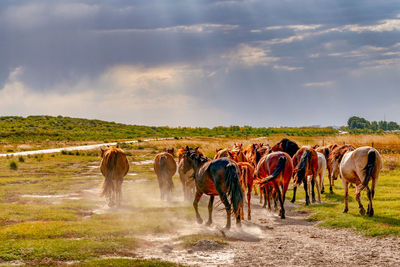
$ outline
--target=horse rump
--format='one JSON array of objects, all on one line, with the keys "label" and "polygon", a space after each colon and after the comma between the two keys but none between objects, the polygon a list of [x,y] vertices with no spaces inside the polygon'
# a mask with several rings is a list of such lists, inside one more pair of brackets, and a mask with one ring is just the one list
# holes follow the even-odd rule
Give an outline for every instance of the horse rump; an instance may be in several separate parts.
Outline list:
[{"label": "horse rump", "polygon": [[307,164],[310,164],[311,158],[311,152],[310,150],[306,150],[302,156],[297,170],[297,175],[298,181],[297,179],[297,184],[300,184],[305,179],[307,168]]},{"label": "horse rump", "polygon": [[115,171],[118,159],[118,151],[113,150],[115,151],[111,151],[104,156],[106,157],[102,159],[106,161],[105,163],[107,167],[106,176],[105,174],[105,179],[102,186],[102,191],[101,196],[110,197],[113,191],[114,184],[113,183],[114,169]]},{"label": "horse rump", "polygon": [[264,179],[260,182],[258,183],[261,185],[272,181],[277,178],[280,174],[284,172],[287,160],[285,156],[280,156],[282,157],[279,157],[276,169],[275,170],[272,175],[269,176]]}]

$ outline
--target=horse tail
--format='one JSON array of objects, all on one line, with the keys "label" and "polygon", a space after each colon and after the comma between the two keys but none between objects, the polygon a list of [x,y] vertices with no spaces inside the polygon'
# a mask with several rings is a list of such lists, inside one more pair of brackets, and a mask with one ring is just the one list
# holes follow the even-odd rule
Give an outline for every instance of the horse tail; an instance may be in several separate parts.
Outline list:
[{"label": "horse tail", "polygon": [[365,186],[367,186],[371,177],[376,164],[376,153],[374,150],[370,150],[368,153],[368,159],[367,164],[364,169],[366,171],[366,175],[364,179],[363,184]]},{"label": "horse tail", "polygon": [[327,148],[325,148],[324,151],[324,153],[326,160],[328,159],[330,154],[330,150]]},{"label": "horse tail", "polygon": [[170,180],[169,177],[169,172],[167,164],[167,157],[166,155],[162,155],[160,158],[160,171],[162,179],[163,180],[162,183],[167,183],[167,189],[170,191],[172,191],[173,187],[172,177]]},{"label": "horse tail", "polygon": [[285,156],[281,156],[278,160],[277,166],[275,170],[272,175],[271,175],[264,179],[263,180],[260,184],[264,184],[272,181],[278,177],[282,172],[282,175],[285,169],[287,160]]},{"label": "horse tail", "polygon": [[225,176],[225,181],[228,191],[228,196],[230,196],[231,202],[232,205],[235,213],[237,212],[243,200],[243,194],[242,192],[238,174],[237,168],[235,163],[231,162],[230,163],[226,165]]},{"label": "horse tail", "polygon": [[104,182],[103,183],[101,196],[110,196],[113,190],[114,171],[116,168],[117,163],[118,159],[118,151],[110,151],[110,153],[104,158],[106,166],[107,166],[107,170]]},{"label": "horse tail", "polygon": [[297,174],[300,179],[300,181],[303,181],[304,177],[305,179],[306,173],[307,165],[309,165],[311,160],[311,152],[310,150],[306,150],[302,156],[300,161]]}]

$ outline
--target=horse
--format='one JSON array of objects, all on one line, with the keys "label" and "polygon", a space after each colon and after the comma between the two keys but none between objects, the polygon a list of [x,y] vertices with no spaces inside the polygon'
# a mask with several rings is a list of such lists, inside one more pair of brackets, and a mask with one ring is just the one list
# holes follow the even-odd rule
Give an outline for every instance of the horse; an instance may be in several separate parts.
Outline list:
[{"label": "horse", "polygon": [[294,179],[293,197],[291,202],[295,203],[296,196],[297,186],[303,182],[306,198],[306,205],[310,205],[309,196],[307,191],[308,185],[308,181],[307,176],[311,175],[312,202],[315,202],[315,194],[314,189],[315,179],[317,174],[318,168],[318,158],[317,153],[312,147],[304,146],[298,150],[292,159],[295,167],[294,174]]},{"label": "horse", "polygon": [[[328,162],[329,155],[331,151],[328,146],[318,147],[320,146],[316,145],[313,148],[315,149],[317,153],[322,153],[325,159],[325,165],[327,165],[327,160]],[[328,178],[331,179],[331,168],[328,168]],[[321,187],[321,193],[324,193],[324,185],[322,182]],[[325,170],[327,167],[328,166],[325,166]],[[320,160],[319,163],[320,165]]]},{"label": "horse", "polygon": [[[200,225],[203,221],[198,211],[198,203],[203,194],[209,195],[210,197],[208,207],[209,217],[207,225],[211,225],[212,221],[212,214],[214,198],[218,194],[226,209],[227,219],[225,229],[230,229],[231,225],[231,206],[233,206],[233,211],[235,215],[237,225],[241,226],[240,207],[243,200],[243,195],[240,184],[238,166],[234,161],[226,157],[212,160],[198,153],[197,149],[192,149],[186,146],[186,152],[184,156],[194,170],[195,176],[196,192],[193,204],[196,214],[197,221]],[[230,197],[230,202],[228,201],[228,197]]]},{"label": "horse", "polygon": [[[186,152],[186,148],[183,147],[178,150],[178,172],[182,185],[184,196],[184,201],[193,201],[195,193],[194,171],[190,164],[189,164],[187,159],[183,156]],[[197,152],[202,154],[200,151]]]},{"label": "horse", "polygon": [[257,182],[258,184],[263,185],[270,184],[274,188],[276,193],[277,193],[281,208],[279,212],[281,219],[285,219],[285,214],[284,203],[286,194],[293,172],[293,165],[291,157],[287,153],[283,152],[273,152],[264,156],[257,165],[256,174],[260,178]]},{"label": "horse", "polygon": [[[318,197],[318,202],[322,202],[321,201],[320,193],[321,195],[323,192],[323,186],[324,176],[326,168],[326,160],[325,155],[319,152],[317,152],[318,162],[318,167],[317,174],[319,179],[315,179],[316,185],[317,185]],[[311,183],[308,184],[309,193],[311,190],[310,185]]]},{"label": "horse", "polygon": [[[373,216],[374,212],[372,205],[372,199],[374,198],[375,188],[382,166],[382,158],[377,150],[369,146],[365,146],[345,153],[340,163],[340,172],[344,188],[345,204],[344,213],[348,213],[348,186],[350,182],[356,185],[355,197],[359,205],[359,211],[362,216],[366,213],[360,199],[361,192],[365,187],[367,190],[367,194],[369,201],[367,213],[370,217]],[[371,190],[368,185],[371,179]]]},{"label": "horse", "polygon": [[334,180],[336,180],[340,173],[340,163],[344,155],[347,151],[351,151],[355,149],[355,147],[351,145],[347,144],[340,146],[336,146],[331,152],[329,156],[327,164],[328,170],[331,169],[331,175],[329,176],[330,188],[330,193],[333,193]]},{"label": "horse", "polygon": [[[245,193],[247,189],[247,193],[248,214],[247,216],[248,220],[251,220],[251,194],[253,186],[254,178],[254,168],[250,163],[246,162],[237,162],[237,163],[239,170],[239,175],[242,192]],[[243,202],[242,202],[240,212],[241,218],[243,221],[244,217]]]},{"label": "horse", "polygon": [[224,157],[228,157],[228,153],[229,149],[216,149],[216,156],[215,154],[214,159],[216,159]]},{"label": "horse", "polygon": [[101,154],[102,160],[100,166],[101,172],[105,178],[103,183],[101,196],[105,196],[110,207],[115,205],[120,206],[121,202],[121,188],[124,176],[128,173],[129,169],[129,163],[126,156],[125,152],[121,149],[117,147],[110,146],[105,149],[101,148]]},{"label": "horse", "polygon": [[289,157],[293,157],[295,153],[299,150],[299,146],[294,142],[286,138],[283,138],[281,141],[274,145],[271,149],[272,152],[275,152],[280,151],[288,153],[291,156]]},{"label": "horse", "polygon": [[174,186],[173,184],[172,177],[176,172],[177,167],[174,158],[174,149],[170,149],[169,152],[162,152],[157,154],[154,159],[154,172],[156,173],[159,185],[160,192],[160,196],[161,200],[170,200],[170,195]]},{"label": "horse", "polygon": [[232,151],[227,150],[227,157],[228,157],[235,161],[236,163],[241,162],[248,162],[246,157],[243,151],[241,150],[230,150]]}]

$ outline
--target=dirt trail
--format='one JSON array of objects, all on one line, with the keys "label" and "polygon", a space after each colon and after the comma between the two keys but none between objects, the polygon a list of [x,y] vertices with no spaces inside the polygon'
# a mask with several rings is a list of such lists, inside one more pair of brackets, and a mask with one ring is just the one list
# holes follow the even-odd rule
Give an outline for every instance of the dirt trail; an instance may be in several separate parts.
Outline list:
[{"label": "dirt trail", "polygon": [[295,210],[292,203],[286,202],[287,211],[285,220],[281,220],[276,213],[265,210],[254,200],[253,205],[252,222],[244,221],[241,229],[234,227],[224,234],[229,238],[238,241],[230,241],[228,246],[218,249],[196,251],[180,248],[175,238],[180,235],[199,233],[207,233],[222,236],[221,227],[225,226],[225,212],[215,210],[213,226],[209,227],[202,225],[184,225],[178,233],[169,236],[147,237],[151,244],[146,248],[139,249],[138,256],[149,258],[157,258],[187,265],[202,266],[306,266],[314,265],[323,266],[329,265],[342,266],[366,265],[371,266],[400,266],[400,239],[395,237],[375,238],[364,237],[346,230],[329,229],[316,226],[314,222],[307,221],[307,214],[303,211]]}]

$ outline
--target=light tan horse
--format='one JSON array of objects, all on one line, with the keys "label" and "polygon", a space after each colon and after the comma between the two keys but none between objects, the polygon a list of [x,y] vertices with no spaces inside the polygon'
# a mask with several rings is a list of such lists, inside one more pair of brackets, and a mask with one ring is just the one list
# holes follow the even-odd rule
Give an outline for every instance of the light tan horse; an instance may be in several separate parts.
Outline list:
[{"label": "light tan horse", "polygon": [[[345,153],[340,164],[340,171],[345,192],[345,207],[343,212],[348,212],[348,186],[350,182],[356,185],[355,197],[359,205],[359,211],[362,216],[366,213],[360,199],[361,192],[365,187],[367,190],[367,194],[369,201],[367,213],[369,216],[373,216],[374,212],[372,205],[372,200],[374,196],[375,188],[382,166],[382,159],[378,151],[371,147],[366,146],[364,147],[360,147],[353,151],[349,151]],[[371,190],[368,185],[371,179]]]},{"label": "light tan horse", "polygon": [[172,176],[176,173],[177,167],[176,163],[174,159],[174,149],[167,149],[168,152],[162,152],[156,155],[154,161],[154,170],[157,176],[159,185],[160,193],[161,200],[165,200],[169,201],[171,197],[171,193],[173,188]]},{"label": "light tan horse", "polygon": [[129,163],[126,156],[125,152],[121,149],[117,147],[109,147],[105,149],[101,148],[101,153],[102,159],[100,169],[105,179],[103,183],[103,189],[101,195],[106,197],[108,204],[110,207],[115,205],[120,206],[121,202],[121,186],[123,181],[123,177],[128,173],[129,169]]}]

